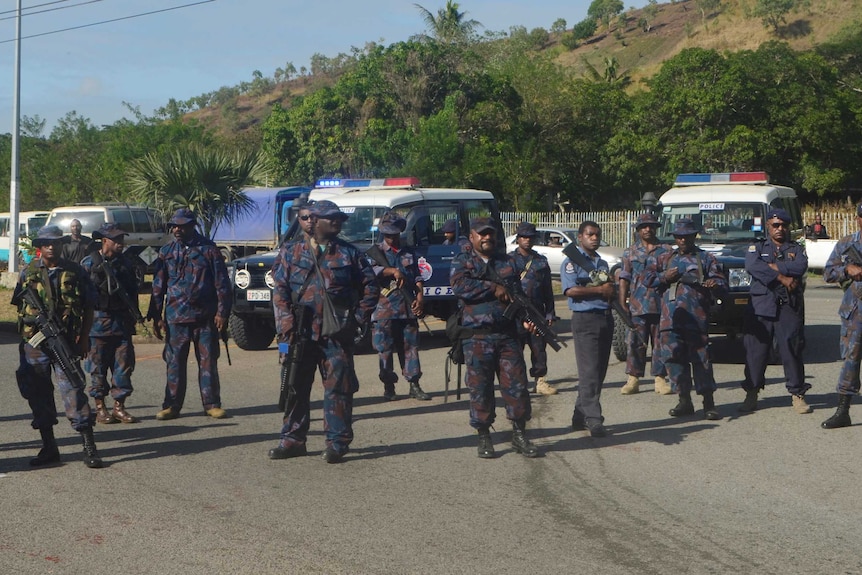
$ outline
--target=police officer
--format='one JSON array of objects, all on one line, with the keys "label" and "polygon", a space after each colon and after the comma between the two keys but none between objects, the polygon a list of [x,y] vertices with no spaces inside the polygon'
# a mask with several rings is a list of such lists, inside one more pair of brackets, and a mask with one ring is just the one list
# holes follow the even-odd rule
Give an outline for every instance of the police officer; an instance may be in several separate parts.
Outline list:
[{"label": "police officer", "polygon": [[409,397],[420,400],[430,400],[431,396],[421,389],[419,382],[422,375],[419,358],[419,333],[418,318],[423,315],[423,281],[418,269],[416,254],[409,248],[402,248],[400,235],[406,228],[406,220],[393,212],[387,212],[381,217],[378,228],[384,240],[368,252],[375,276],[379,279],[381,286],[379,302],[371,316],[373,346],[378,353],[379,365],[379,377],[384,386],[384,397],[390,401],[396,399],[395,384],[399,378],[394,371],[393,350],[397,353],[402,370],[402,375],[409,384]]},{"label": "police officer", "polygon": [[[125,410],[125,402],[133,390],[131,378],[135,365],[135,353],[132,340],[135,330],[136,316],[126,302],[130,302],[137,310],[139,285],[131,259],[123,253],[126,232],[114,223],[106,223],[93,232],[93,238],[101,241],[101,249],[83,258],[81,266],[97,290],[93,325],[90,332],[90,348],[85,367],[91,378],[90,396],[94,398],[96,410],[96,422],[101,424],[124,423],[134,423],[139,421]],[[113,408],[110,413],[105,406],[105,397],[110,393],[114,400]],[[112,380],[109,385],[107,377],[109,369],[112,373]]]},{"label": "police officer", "polygon": [[[347,216],[331,201],[323,200],[313,204],[311,213],[314,217],[314,236],[310,238],[301,237],[281,247],[273,268],[275,285],[272,298],[279,341],[296,345],[296,337],[305,339],[304,354],[288,396],[279,445],[269,450],[270,459],[284,459],[307,455],[306,443],[310,420],[310,392],[316,368],[320,371],[324,393],[323,415],[326,445],[322,458],[329,463],[341,462],[353,439],[352,420],[353,396],[358,388],[353,359],[353,338],[356,325],[367,323],[378,301],[379,289],[371,267],[358,249],[337,237]],[[335,310],[344,310],[342,331],[330,334],[323,331],[326,326],[323,315],[328,309],[324,298],[328,298]],[[312,313],[307,326],[294,325],[300,305]]]},{"label": "police officer", "polygon": [[[516,229],[516,235],[518,247],[508,254],[512,259],[524,293],[532,300],[538,310],[544,314],[549,325],[553,323],[555,312],[554,296],[551,280],[551,273],[547,258],[532,249],[537,232],[534,224],[527,222],[521,222]],[[555,395],[558,391],[549,385],[546,378],[547,372],[547,358],[546,343],[543,338],[519,327],[519,338],[522,348],[529,346],[531,353],[530,377],[535,378],[535,392],[544,395]]]},{"label": "police officer", "polygon": [[229,279],[223,257],[214,243],[196,231],[196,214],[187,208],[179,208],[168,222],[175,239],[160,249],[156,262],[148,317],[154,320],[154,333],[159,340],[165,332],[164,357],[167,369],[167,379],[163,409],[156,414],[157,420],[169,420],[179,417],[184,402],[187,386],[187,363],[190,346],[194,345],[199,371],[199,386],[204,410],[208,416],[218,419],[226,417],[226,411],[221,407],[220,386],[217,362],[220,351],[220,332],[226,327],[232,303]]},{"label": "police officer", "polygon": [[695,245],[695,240],[698,230],[691,218],[682,218],[676,221],[673,232],[678,250],[674,252],[667,252],[658,257],[655,271],[647,272],[647,283],[650,287],[657,288],[662,295],[662,309],[660,323],[661,345],[666,367],[672,386],[678,389],[679,403],[668,412],[673,418],[694,414],[694,407],[691,399],[692,377],[693,372],[695,391],[703,397],[704,415],[707,420],[717,420],[722,417],[715,407],[714,396],[716,385],[709,353],[708,320],[712,297],[711,291],[726,289],[727,282],[715,258]]},{"label": "police officer", "polygon": [[311,212],[312,203],[307,201],[300,204],[297,214],[297,217],[299,221],[299,225],[306,237],[313,237],[313,228],[314,218]]},{"label": "police officer", "polygon": [[456,237],[457,231],[456,224],[456,220],[452,219],[448,219],[444,224],[441,229],[444,235],[444,240],[442,245],[452,245],[456,244]]},{"label": "police officer", "polygon": [[572,313],[571,323],[578,371],[578,394],[572,417],[573,430],[589,430],[591,437],[603,437],[607,435],[600,399],[603,384],[607,371],[613,336],[613,322],[610,301],[616,294],[607,263],[596,251],[601,243],[601,227],[594,221],[584,221],[579,225],[577,252],[564,259],[561,265],[561,280],[563,293],[568,299],[568,305]]},{"label": "police officer", "polygon": [[742,385],[746,393],[745,400],[739,408],[740,412],[751,412],[757,409],[758,392],[765,387],[765,373],[772,347],[773,338],[777,342],[784,369],[787,390],[791,394],[793,411],[802,415],[812,412],[803,395],[812,387],[805,380],[802,354],[805,345],[803,292],[804,278],[808,268],[808,260],[804,248],[789,238],[790,215],[784,209],[770,209],[765,217],[769,239],[760,239],[750,246],[746,255],[745,269],[751,275],[750,302],[746,312],[743,341],[746,353],[746,378]]},{"label": "police officer", "polygon": [[41,255],[21,271],[12,301],[18,308],[19,319],[18,328],[24,340],[19,345],[19,367],[15,374],[21,395],[28,401],[33,415],[32,427],[40,431],[43,447],[29,465],[40,466],[60,462],[60,455],[52,427],[58,423],[51,374],[53,369],[64,405],[66,415],[74,429],[82,435],[84,464],[90,468],[101,468],[103,463],[97,451],[93,433],[94,418],[85,393],[86,382],[80,374],[76,377],[66,372],[40,347],[35,347],[29,342],[38,332],[35,322],[38,311],[25,302],[22,293],[28,287],[35,289],[44,306],[57,318],[65,331],[62,335],[72,352],[85,356],[89,347],[89,334],[93,320],[94,290],[86,275],[78,264],[60,257],[64,237],[58,226],[50,225],[41,228],[33,242],[34,247],[40,248]]},{"label": "police officer", "polygon": [[[526,367],[514,320],[503,315],[510,301],[508,289],[520,290],[520,283],[511,258],[497,248],[497,223],[488,217],[479,217],[471,220],[469,242],[454,258],[450,272],[450,283],[460,306],[462,327],[468,330],[472,337],[461,339],[466,368],[466,383],[470,392],[470,425],[478,431],[478,457],[493,458],[495,453],[489,430],[495,420],[494,375],[498,376],[501,395],[505,403],[507,417],[513,424],[512,447],[514,451],[528,457],[537,457],[540,451],[525,435],[526,422],[531,418],[531,406],[527,383]],[[535,330],[528,323],[525,328]]]},{"label": "police officer", "polygon": [[635,225],[637,241],[625,250],[622,256],[622,267],[619,277],[620,287],[618,296],[622,308],[629,310],[634,327],[629,330],[626,369],[628,376],[627,383],[620,389],[623,395],[636,394],[639,390],[639,380],[645,373],[647,343],[651,340],[653,345],[651,371],[655,384],[655,392],[664,395],[673,393],[665,377],[666,373],[659,346],[659,324],[661,313],[661,298],[656,289],[648,287],[645,282],[647,271],[654,269],[657,257],[673,249],[670,245],[659,242],[655,231],[661,226],[653,213],[643,213],[638,218]]},{"label": "police officer", "polygon": [[92,238],[82,235],[82,224],[77,218],[70,221],[70,235],[65,236],[62,248],[61,257],[77,264],[81,262],[86,255],[98,249]]},{"label": "police officer", "polygon": [[854,248],[862,254],[862,204],[856,207],[856,222],[859,230],[838,240],[824,268],[824,279],[830,283],[840,283],[845,290],[838,312],[841,319],[841,330],[840,347],[843,363],[837,384],[838,404],[836,411],[833,415],[821,423],[822,428],[829,429],[851,426],[849,411],[852,397],[860,393],[860,362],[862,362],[862,310],[860,310],[860,298],[862,298],[862,261],[851,257],[846,253]]}]

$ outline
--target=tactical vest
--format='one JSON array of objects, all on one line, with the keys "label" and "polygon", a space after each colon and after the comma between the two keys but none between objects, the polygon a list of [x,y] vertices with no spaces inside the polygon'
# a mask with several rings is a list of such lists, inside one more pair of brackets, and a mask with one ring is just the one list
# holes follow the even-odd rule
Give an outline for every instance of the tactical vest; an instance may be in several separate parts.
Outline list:
[{"label": "tactical vest", "polygon": [[[27,267],[24,284],[33,286],[49,310],[54,310],[57,316],[66,328],[69,339],[73,339],[80,331],[82,324],[82,295],[78,288],[80,280],[77,266],[72,266],[68,260],[60,260],[60,269],[57,283],[56,300],[54,296],[54,291],[45,286],[42,275],[42,268],[48,275],[48,269],[40,267],[41,259],[33,259]],[[36,333],[35,322],[38,311],[23,302],[19,305],[18,316],[18,331],[25,339],[29,339]]]},{"label": "tactical vest", "polygon": [[[112,265],[104,257],[100,251],[89,254],[92,264],[90,268],[89,276],[92,283],[96,288],[98,292],[98,297],[96,302],[95,309],[101,311],[126,311],[127,307],[116,293],[109,294],[108,278],[102,267],[103,262],[107,265]],[[122,266],[121,255],[112,260],[121,264],[121,265],[112,268],[121,289],[125,290],[127,294],[133,294],[137,292],[129,290],[129,280],[126,267]],[[118,286],[112,286],[115,291]]]}]

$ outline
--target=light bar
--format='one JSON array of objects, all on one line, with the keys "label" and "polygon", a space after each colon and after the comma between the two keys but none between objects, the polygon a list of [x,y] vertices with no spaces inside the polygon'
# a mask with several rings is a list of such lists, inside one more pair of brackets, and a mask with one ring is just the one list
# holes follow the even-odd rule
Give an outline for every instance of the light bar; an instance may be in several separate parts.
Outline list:
[{"label": "light bar", "polygon": [[397,178],[375,179],[349,179],[327,178],[318,180],[315,184],[315,188],[351,188],[374,187],[395,187],[418,186],[420,182],[418,177],[395,177]]},{"label": "light bar", "polygon": [[675,184],[680,185],[714,184],[719,183],[738,183],[765,184],[769,182],[767,173],[763,171],[757,172],[710,173],[700,173],[680,174],[676,177]]}]

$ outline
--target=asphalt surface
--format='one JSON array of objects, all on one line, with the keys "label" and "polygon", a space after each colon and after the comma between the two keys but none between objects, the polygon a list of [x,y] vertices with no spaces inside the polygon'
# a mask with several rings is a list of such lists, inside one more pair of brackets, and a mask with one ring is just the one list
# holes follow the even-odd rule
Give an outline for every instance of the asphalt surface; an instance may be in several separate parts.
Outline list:
[{"label": "asphalt surface", "polygon": [[[266,451],[276,445],[281,420],[275,406],[279,370],[276,351],[246,352],[232,346],[232,367],[222,359],[223,402],[231,417],[220,421],[205,417],[192,384],[181,419],[156,422],[163,392],[164,370],[159,344],[139,344],[134,396],[126,404],[141,424],[98,426],[96,438],[107,468],[90,471],[80,461],[80,441],[64,420],[56,429],[64,462],[57,467],[33,470],[27,464],[41,444],[14,381],[18,342],[13,334],[0,332],[0,351],[6,385],[0,386],[0,486],[3,516],[0,540],[1,572],[35,574],[176,573],[186,575],[219,573],[518,574],[769,573],[842,574],[862,572],[858,540],[862,509],[857,487],[862,466],[860,425],[826,432],[818,425],[834,411],[838,358],[838,289],[813,280],[807,292],[807,367],[813,415],[793,414],[780,366],[770,366],[759,412],[740,416],[742,364],[740,344],[719,339],[714,343],[720,421],[667,416],[676,398],[656,395],[646,379],[638,396],[620,396],[625,366],[612,358],[602,401],[611,436],[599,440],[568,428],[578,381],[571,344],[550,358],[550,380],[561,392],[553,397],[535,397],[529,432],[545,453],[532,461],[511,451],[509,426],[500,408],[493,436],[499,455],[495,460],[478,460],[465,397],[443,400],[446,343],[441,331],[423,338],[423,384],[434,400],[384,402],[374,354],[355,358],[361,386],[355,406],[355,441],[344,463],[332,466],[322,461],[321,389],[314,386],[308,458],[268,461]],[[853,406],[851,416],[862,422],[862,407]],[[568,322],[561,322],[562,337],[570,341]],[[406,394],[407,384],[399,381],[397,392]],[[562,302],[557,313],[568,318]]]}]

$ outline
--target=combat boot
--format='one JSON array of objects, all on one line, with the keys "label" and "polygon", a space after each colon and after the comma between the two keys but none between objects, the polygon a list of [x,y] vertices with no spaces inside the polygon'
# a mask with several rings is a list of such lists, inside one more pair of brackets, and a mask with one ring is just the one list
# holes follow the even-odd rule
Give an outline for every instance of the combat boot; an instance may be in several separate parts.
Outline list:
[{"label": "combat boot", "polygon": [[558,393],[558,390],[550,386],[544,376],[539,376],[536,380],[535,388],[536,392],[542,395],[553,395]]},{"label": "combat boot", "polygon": [[172,406],[164,409],[158,412],[155,417],[156,419],[161,421],[174,419],[179,417],[180,413],[178,409]]},{"label": "combat boot", "polygon": [[137,423],[139,420],[127,412],[124,405],[124,400],[115,400],[115,401],[111,415],[116,420],[123,423]]},{"label": "combat boot", "polygon": [[808,414],[812,412],[812,409],[809,404],[807,404],[803,395],[796,395],[795,393],[792,397],[792,407],[794,411],[798,414]]},{"label": "combat boot", "polygon": [[829,418],[821,423],[821,427],[825,429],[832,429],[850,426],[851,424],[851,420],[849,414],[849,409],[851,402],[852,396],[848,395],[840,395],[836,412]]},{"label": "combat boot", "polygon": [[92,427],[88,427],[81,431],[83,446],[83,463],[89,468],[102,468],[103,464],[102,460],[99,456],[96,446]]},{"label": "combat boot", "polygon": [[384,392],[383,397],[388,401],[394,401],[397,397],[394,384],[390,383],[384,383]]},{"label": "combat boot", "polygon": [[491,438],[489,428],[480,428],[478,431],[478,458],[495,458],[495,452]]},{"label": "combat boot", "polygon": [[708,392],[703,394],[704,417],[708,420],[720,420],[721,416],[715,407],[714,397],[712,392]]},{"label": "combat boot", "polygon": [[416,382],[410,382],[410,386],[409,395],[412,398],[423,401],[431,400],[431,396],[424,391],[422,389],[418,381]]},{"label": "combat boot", "polygon": [[104,402],[104,398],[97,398],[93,401],[95,402],[96,419],[96,423],[101,424],[112,424],[118,422],[114,418],[111,413],[108,412]]},{"label": "combat boot", "polygon": [[621,389],[621,395],[629,395],[638,393],[639,389],[639,377],[634,375],[628,375],[627,381]]},{"label": "combat boot", "polygon": [[514,451],[521,454],[526,457],[531,458],[539,456],[539,449],[525,437],[525,423],[522,419],[518,421],[513,421],[512,447]]},{"label": "combat boot", "polygon": [[655,386],[655,392],[661,395],[669,395],[673,393],[672,389],[664,376],[659,375],[654,378]]},{"label": "combat boot", "polygon": [[690,393],[679,393],[679,402],[675,407],[669,410],[669,415],[673,417],[679,417],[694,414],[695,410],[691,398]]},{"label": "combat boot", "polygon": [[29,463],[32,466],[42,466],[60,462],[60,455],[53,431],[53,427],[48,427],[39,429],[43,444],[43,446],[35,458],[31,459]]},{"label": "combat boot", "polygon": [[759,390],[755,389],[747,390],[745,399],[741,405],[739,406],[738,411],[742,413],[748,413],[753,412],[757,410],[757,402]]}]

